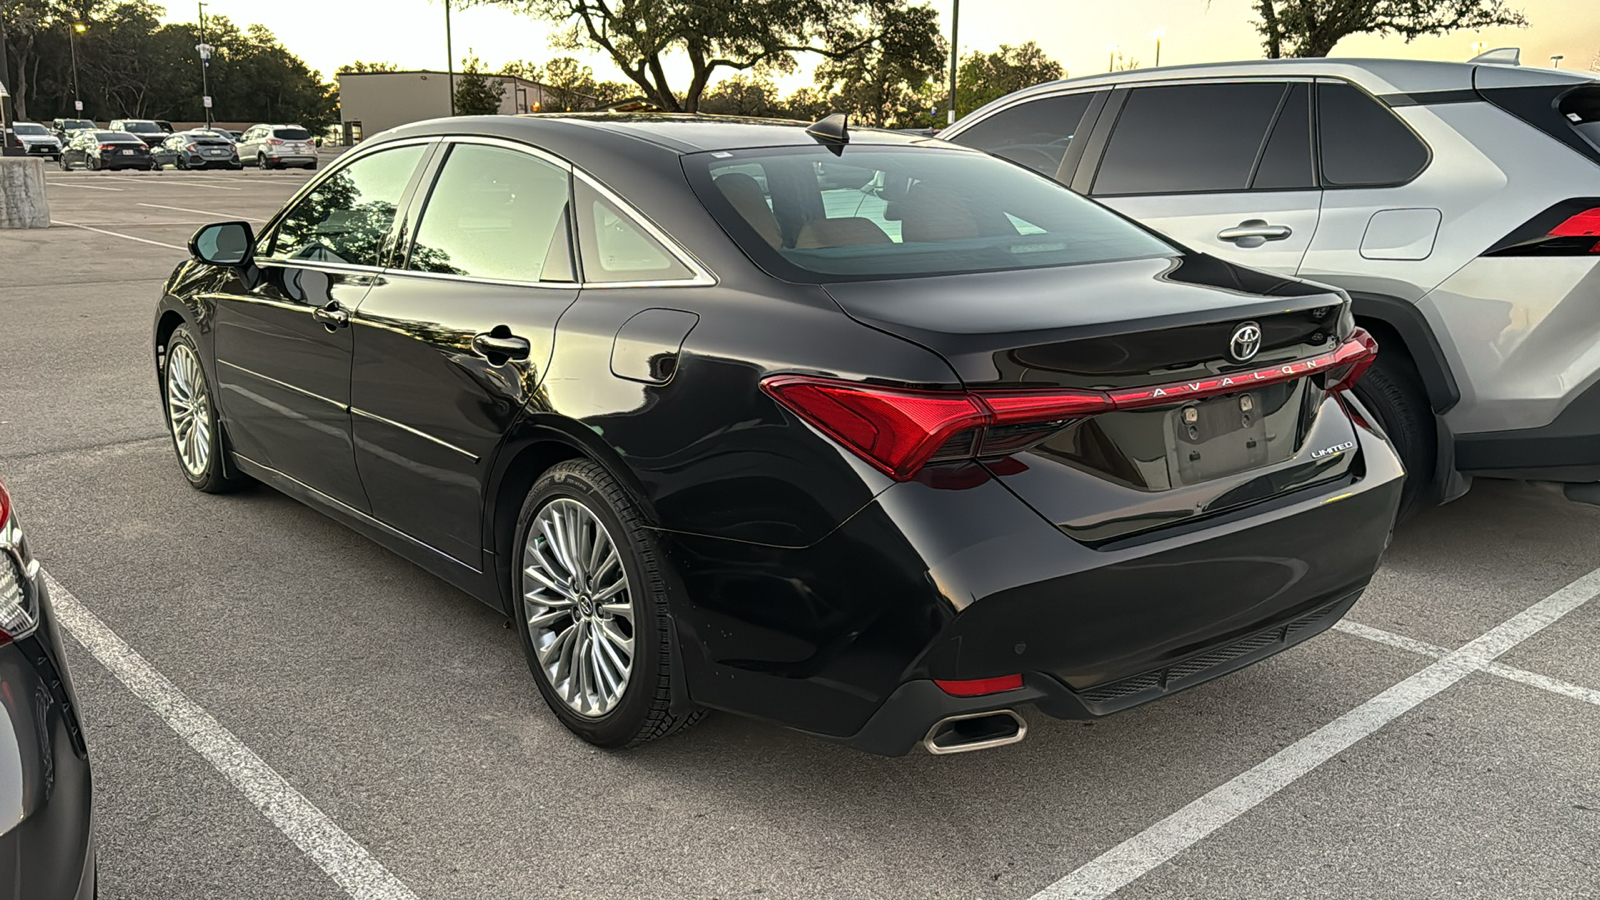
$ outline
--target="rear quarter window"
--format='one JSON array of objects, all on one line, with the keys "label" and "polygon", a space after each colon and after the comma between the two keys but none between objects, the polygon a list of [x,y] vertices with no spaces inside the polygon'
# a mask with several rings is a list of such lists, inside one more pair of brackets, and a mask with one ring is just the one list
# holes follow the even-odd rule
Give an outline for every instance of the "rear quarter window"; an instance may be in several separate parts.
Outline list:
[{"label": "rear quarter window", "polygon": [[1419,137],[1382,102],[1353,86],[1342,82],[1322,81],[1317,84],[1318,125],[1322,180],[1325,187],[1361,187],[1399,185],[1414,179],[1428,163],[1429,150]]}]

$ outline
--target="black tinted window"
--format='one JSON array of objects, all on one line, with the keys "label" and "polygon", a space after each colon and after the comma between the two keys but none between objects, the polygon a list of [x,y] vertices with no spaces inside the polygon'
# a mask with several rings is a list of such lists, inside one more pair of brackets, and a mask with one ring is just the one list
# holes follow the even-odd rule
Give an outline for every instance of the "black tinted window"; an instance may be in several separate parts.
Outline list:
[{"label": "black tinted window", "polygon": [[275,137],[283,140],[300,141],[305,141],[310,139],[310,135],[308,131],[302,128],[285,127],[275,129],[273,133]]},{"label": "black tinted window", "polygon": [[273,257],[378,266],[383,244],[395,220],[398,204],[425,148],[418,145],[380,151],[355,161],[331,174],[300,200],[280,222],[269,255]]},{"label": "black tinted window", "polygon": [[528,154],[507,149],[475,145],[457,145],[452,149],[426,203],[406,267],[420,271],[516,281],[572,280],[566,213],[569,177],[565,170]]},{"label": "black tinted window", "polygon": [[1313,187],[1316,183],[1311,150],[1311,134],[1309,104],[1309,84],[1297,83],[1291,85],[1280,114],[1265,148],[1252,185],[1256,189],[1288,189]]},{"label": "black tinted window", "polygon": [[1387,185],[1408,181],[1421,171],[1428,159],[1428,150],[1418,137],[1383,104],[1353,86],[1339,82],[1318,82],[1318,112],[1323,182],[1329,186]]},{"label": "black tinted window", "polygon": [[1096,195],[1236,191],[1247,188],[1250,174],[1285,91],[1284,84],[1248,82],[1133,88],[1120,114],[1092,190]]},{"label": "black tinted window", "polygon": [[984,150],[1054,177],[1088,107],[1092,93],[1080,93],[1072,95],[1049,97],[1023,103],[986,118],[952,139],[957,143]]}]

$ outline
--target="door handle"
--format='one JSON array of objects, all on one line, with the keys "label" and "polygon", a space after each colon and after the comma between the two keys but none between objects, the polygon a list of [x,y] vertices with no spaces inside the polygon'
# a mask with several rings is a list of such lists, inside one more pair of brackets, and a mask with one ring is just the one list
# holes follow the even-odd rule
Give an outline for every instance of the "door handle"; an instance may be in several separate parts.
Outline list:
[{"label": "door handle", "polygon": [[330,332],[340,327],[347,326],[349,319],[349,314],[335,301],[312,310],[312,317],[326,327]]},{"label": "door handle", "polygon": [[478,334],[473,338],[472,347],[475,352],[495,363],[496,357],[506,360],[527,360],[531,352],[531,344],[527,339],[510,334],[503,326],[495,330],[508,332],[504,334],[486,333]]},{"label": "door handle", "polygon": [[1236,243],[1244,248],[1258,246],[1267,241],[1285,240],[1293,234],[1292,228],[1285,225],[1272,225],[1261,219],[1249,219],[1236,226],[1222,230],[1217,236],[1220,240]]}]

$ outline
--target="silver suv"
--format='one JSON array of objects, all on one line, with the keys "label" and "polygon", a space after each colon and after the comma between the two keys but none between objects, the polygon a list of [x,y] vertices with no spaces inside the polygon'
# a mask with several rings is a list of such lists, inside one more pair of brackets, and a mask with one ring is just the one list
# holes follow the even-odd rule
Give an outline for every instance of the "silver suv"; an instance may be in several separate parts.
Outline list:
[{"label": "silver suv", "polygon": [[1251,266],[1336,285],[1351,294],[1359,323],[1376,335],[1384,351],[1355,391],[1393,438],[1409,470],[1407,509],[1458,497],[1474,473],[1565,482],[1569,497],[1600,501],[1600,117],[1600,79],[1585,73],[1481,63],[1310,59],[1232,63],[1131,71],[1039,85],[1001,98],[958,122],[940,136],[1028,165],[1198,250]]},{"label": "silver suv", "polygon": [[310,169],[316,169],[318,157],[312,137],[308,130],[298,125],[258,124],[245,131],[238,142],[238,155],[246,165],[255,165],[263,169],[295,166]]}]

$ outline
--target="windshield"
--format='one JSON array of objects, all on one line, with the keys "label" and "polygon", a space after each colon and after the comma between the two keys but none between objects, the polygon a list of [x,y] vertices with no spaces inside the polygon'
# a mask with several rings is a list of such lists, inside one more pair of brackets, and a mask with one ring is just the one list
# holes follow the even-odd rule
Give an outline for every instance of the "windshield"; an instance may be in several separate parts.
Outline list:
[{"label": "windshield", "polygon": [[41,125],[25,123],[14,123],[14,132],[19,135],[48,135],[49,131]]},{"label": "windshield", "polygon": [[273,133],[275,137],[283,140],[300,141],[310,140],[310,135],[308,131],[302,128],[291,127],[275,128]]},{"label": "windshield", "polygon": [[128,132],[141,134],[150,133],[163,133],[161,129],[153,122],[127,122],[123,124],[123,129]]},{"label": "windshield", "polygon": [[95,127],[93,122],[89,120],[75,119],[63,120],[62,130],[75,130],[92,129]]},{"label": "windshield", "polygon": [[684,157],[688,177],[706,206],[745,252],[772,275],[792,281],[827,282],[1033,268],[1173,255],[1177,249],[1114,213],[1025,168],[979,153],[940,146],[850,146],[839,156],[820,146],[709,152]]}]

